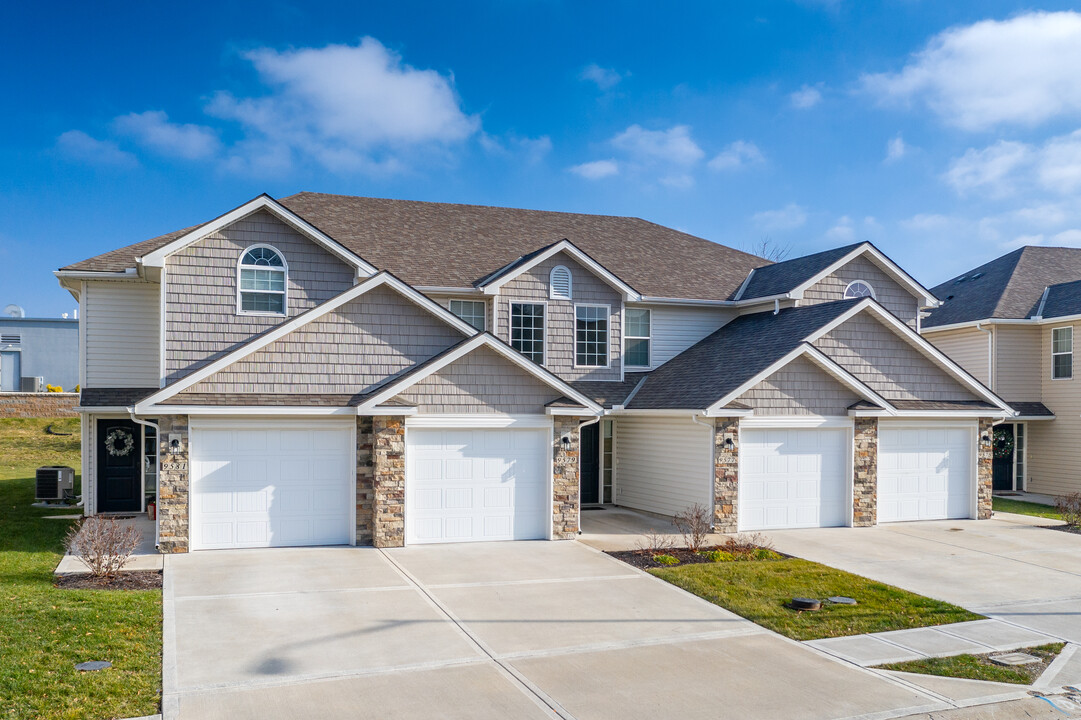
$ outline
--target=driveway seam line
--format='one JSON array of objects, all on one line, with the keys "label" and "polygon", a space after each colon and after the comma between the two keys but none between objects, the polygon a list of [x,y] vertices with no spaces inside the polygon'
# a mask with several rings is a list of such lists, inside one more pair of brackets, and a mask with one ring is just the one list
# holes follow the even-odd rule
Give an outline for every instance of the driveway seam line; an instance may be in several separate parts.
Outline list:
[{"label": "driveway seam line", "polygon": [[549,714],[564,720],[577,720],[565,708],[529,681],[508,663],[504,663],[489,647],[467,629],[465,623],[458,618],[446,607],[416,578],[387,553],[383,549],[379,549],[380,554],[439,611],[443,613],[459,631],[498,668],[511,678],[523,693]]},{"label": "driveway seam line", "polygon": [[545,578],[526,580],[492,581],[487,581],[472,583],[460,583],[428,584],[424,586],[431,589],[453,589],[498,586],[508,586],[571,583],[596,581],[640,579],[638,575],[630,574],[620,575],[568,578]]},{"label": "driveway seam line", "polygon": [[234,598],[248,599],[262,597],[306,595],[344,593],[380,592],[395,591],[404,591],[408,592],[414,589],[407,585],[399,586],[385,586],[366,588],[349,588],[289,591],[275,591],[244,593],[228,593],[220,594],[181,596],[175,600],[182,602],[192,600],[220,600]]}]

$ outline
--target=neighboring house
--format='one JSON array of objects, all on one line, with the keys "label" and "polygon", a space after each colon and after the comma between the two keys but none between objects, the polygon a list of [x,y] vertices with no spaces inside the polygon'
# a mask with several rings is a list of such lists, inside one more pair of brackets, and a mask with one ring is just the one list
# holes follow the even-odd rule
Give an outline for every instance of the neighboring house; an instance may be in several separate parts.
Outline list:
[{"label": "neighboring house", "polygon": [[1024,247],[958,276],[932,289],[942,303],[922,320],[923,335],[1007,401],[1020,414],[995,429],[994,488],[1000,491],[1023,490],[1056,496],[1081,491],[1081,374],[1074,366],[1074,344],[1081,327],[1081,248]]},{"label": "neighboring house", "polygon": [[79,381],[79,321],[75,319],[53,318],[33,318],[0,316],[0,392],[44,391],[46,385],[58,386],[66,390],[74,390]]},{"label": "neighboring house", "polygon": [[55,274],[80,301],[86,350],[82,386],[84,495],[87,513],[139,511],[148,495],[157,495],[161,550],[351,543],[390,546],[417,543],[574,537],[582,505],[614,504],[669,516],[698,503],[710,509],[718,531],[872,524],[885,521],[990,516],[990,424],[1013,415],[1007,404],[919,335],[919,308],[936,303],[934,296],[870,244],[859,244],[778,264],[639,219],[302,193],[278,201],[264,195],[208,222],[64,267]]}]

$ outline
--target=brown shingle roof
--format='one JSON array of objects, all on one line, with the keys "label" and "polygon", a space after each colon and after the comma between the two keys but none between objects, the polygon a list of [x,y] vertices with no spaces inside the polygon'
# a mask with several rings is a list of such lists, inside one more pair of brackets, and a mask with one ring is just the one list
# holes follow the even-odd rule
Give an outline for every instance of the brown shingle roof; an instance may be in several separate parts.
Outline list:
[{"label": "brown shingle roof", "polygon": [[[332,195],[304,192],[278,201],[379,269],[389,270],[414,286],[471,287],[475,282],[541,247],[567,239],[641,293],[650,296],[724,300],[737,290],[751,269],[769,264],[767,260],[678,231],[636,218]],[[65,267],[71,270],[121,271],[134,265],[134,258],[167,244],[187,230],[155,238]]]}]

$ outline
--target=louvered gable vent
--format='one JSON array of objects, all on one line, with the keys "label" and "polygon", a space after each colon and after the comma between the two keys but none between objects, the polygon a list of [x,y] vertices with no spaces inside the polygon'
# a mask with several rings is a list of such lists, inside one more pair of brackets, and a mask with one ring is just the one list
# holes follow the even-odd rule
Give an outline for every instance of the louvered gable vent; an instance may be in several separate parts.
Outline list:
[{"label": "louvered gable vent", "polygon": [[568,268],[564,266],[556,266],[550,273],[550,299],[570,300],[572,296],[572,275]]}]

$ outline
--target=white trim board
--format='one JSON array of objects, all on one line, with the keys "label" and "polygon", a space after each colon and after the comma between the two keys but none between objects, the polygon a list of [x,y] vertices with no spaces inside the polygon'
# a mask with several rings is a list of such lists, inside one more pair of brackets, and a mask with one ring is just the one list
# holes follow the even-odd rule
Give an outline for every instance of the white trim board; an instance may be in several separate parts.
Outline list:
[{"label": "white trim board", "polygon": [[512,270],[507,271],[480,285],[484,293],[490,295],[498,294],[499,288],[511,280],[560,252],[565,252],[596,275],[606,283],[623,294],[625,300],[632,301],[641,301],[641,295],[629,285],[594,260],[568,240],[564,239],[554,244],[547,249]]},{"label": "white trim board", "polygon": [[166,257],[245,217],[261,210],[267,210],[298,231],[311,239],[328,251],[355,267],[359,276],[371,276],[377,273],[377,269],[311,224],[282,205],[268,195],[263,194],[244,204],[185,234],[162,247],[136,259],[136,264],[145,267],[164,267]]},{"label": "white trim board", "polygon": [[146,414],[146,408],[154,405],[181,392],[227,367],[251,355],[292,332],[321,317],[375,288],[386,285],[435,315],[460,331],[467,337],[479,335],[480,331],[451,313],[433,300],[415,290],[389,273],[381,272],[311,310],[282,323],[272,330],[214,362],[180,379],[140,402],[136,406],[137,414]]},{"label": "white trim board", "polygon": [[405,423],[406,428],[458,428],[462,427],[477,428],[503,428],[508,427],[531,428],[554,428],[553,418],[543,415],[479,414],[442,414],[424,415],[406,418]]}]

